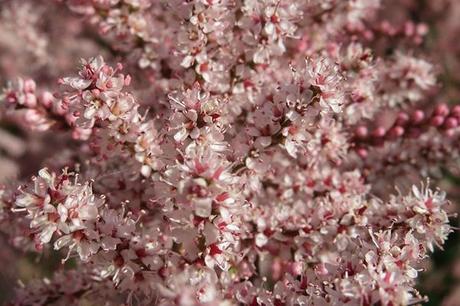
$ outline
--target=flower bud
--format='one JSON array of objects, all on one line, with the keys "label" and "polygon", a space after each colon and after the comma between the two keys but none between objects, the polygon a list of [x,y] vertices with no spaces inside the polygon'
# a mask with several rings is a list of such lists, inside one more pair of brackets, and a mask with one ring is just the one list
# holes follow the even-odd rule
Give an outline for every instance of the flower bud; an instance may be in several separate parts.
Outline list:
[{"label": "flower bud", "polygon": [[364,148],[358,148],[356,151],[356,152],[360,158],[361,157],[363,159],[367,158],[368,154],[368,151]]},{"label": "flower bud", "polygon": [[367,127],[363,126],[358,126],[355,130],[355,132],[356,136],[362,139],[365,139],[368,135],[368,131]]},{"label": "flower bud", "polygon": [[457,127],[458,125],[458,121],[457,119],[453,117],[450,117],[446,119],[444,125],[446,128],[447,129],[452,129]]},{"label": "flower bud", "polygon": [[49,108],[51,106],[54,99],[53,94],[48,91],[44,91],[41,95],[39,100],[42,105],[47,108]]},{"label": "flower bud", "polygon": [[444,131],[444,133],[447,137],[451,137],[455,134],[455,130],[453,129],[448,129]]},{"label": "flower bud", "polygon": [[460,119],[460,105],[457,105],[453,107],[451,111],[452,116],[457,117],[455,118]]},{"label": "flower bud", "polygon": [[435,116],[436,115],[443,116],[447,116],[449,114],[449,110],[448,106],[444,103],[437,105],[434,111]]},{"label": "flower bud", "polygon": [[425,117],[425,113],[421,110],[415,110],[411,115],[411,119],[414,124],[418,124],[422,122],[423,121]]},{"label": "flower bud", "polygon": [[379,138],[384,136],[386,132],[384,128],[382,127],[378,127],[373,131],[372,135],[375,137],[379,137]]},{"label": "flower bud", "polygon": [[409,115],[403,112],[402,112],[398,114],[396,121],[396,125],[402,126],[406,124],[409,120]]},{"label": "flower bud", "polygon": [[433,126],[437,127],[441,126],[444,122],[444,117],[440,115],[436,115],[438,116],[435,116],[431,119],[430,124]]},{"label": "flower bud", "polygon": [[404,133],[404,128],[400,126],[394,126],[389,132],[390,137],[395,138],[401,137]]},{"label": "flower bud", "polygon": [[24,91],[30,93],[34,93],[36,89],[36,84],[33,80],[29,79],[24,81]]}]

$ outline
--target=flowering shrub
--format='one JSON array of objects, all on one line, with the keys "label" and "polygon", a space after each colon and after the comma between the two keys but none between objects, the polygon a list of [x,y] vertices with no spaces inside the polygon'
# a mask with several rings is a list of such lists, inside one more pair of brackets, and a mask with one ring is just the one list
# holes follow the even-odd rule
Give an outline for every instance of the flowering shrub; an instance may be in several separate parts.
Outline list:
[{"label": "flowering shrub", "polygon": [[[442,59],[434,50],[444,42],[428,47],[429,32],[444,13],[442,5],[460,6],[457,1],[442,1],[441,7],[424,3],[429,24],[415,20],[412,1],[368,0],[82,0],[42,1],[2,1],[0,26],[5,32],[4,54],[23,54],[24,63],[0,63],[3,76],[10,79],[2,92],[3,133],[12,139],[1,143],[17,176],[0,189],[0,230],[17,252],[38,252],[43,260],[56,255],[71,268],[53,270],[51,277],[20,285],[8,305],[386,305],[409,305],[427,300],[414,286],[429,254],[442,246],[451,231],[448,218],[452,215],[444,192],[435,187],[444,168],[453,171],[460,154],[460,105],[446,103],[455,85],[441,86],[444,72],[436,63]],[[32,148],[42,153],[35,161],[16,158]],[[68,66],[85,54],[76,70]]]}]

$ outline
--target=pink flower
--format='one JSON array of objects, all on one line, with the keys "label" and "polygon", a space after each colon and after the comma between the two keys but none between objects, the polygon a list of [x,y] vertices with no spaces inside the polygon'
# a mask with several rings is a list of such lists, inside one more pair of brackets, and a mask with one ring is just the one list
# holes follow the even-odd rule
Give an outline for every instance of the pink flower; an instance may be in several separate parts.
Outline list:
[{"label": "pink flower", "polygon": [[[443,40],[456,37],[455,12],[460,6],[449,0],[425,1],[422,15],[414,1],[340,0],[66,0],[57,6],[42,0],[25,0],[20,5],[7,0],[0,3],[1,76],[31,75],[7,84],[0,97],[2,124],[0,165],[9,165],[18,176],[0,187],[0,237],[4,245],[28,252],[40,252],[37,265],[48,259],[50,246],[58,251],[51,256],[72,261],[68,271],[51,271],[51,278],[25,284],[9,304],[14,305],[84,304],[88,301],[98,305],[362,305],[410,305],[426,300],[414,289],[431,252],[442,247],[452,229],[448,222],[455,209],[441,190],[418,184],[433,175],[432,183],[450,187],[440,179],[447,168],[454,176],[460,155],[460,105],[448,105],[458,93],[456,48]],[[82,61],[75,73],[68,71],[76,56],[102,54]],[[0,258],[15,265],[17,259],[1,251]],[[27,179],[39,167],[38,176]],[[65,76],[54,82],[56,74]]]}]

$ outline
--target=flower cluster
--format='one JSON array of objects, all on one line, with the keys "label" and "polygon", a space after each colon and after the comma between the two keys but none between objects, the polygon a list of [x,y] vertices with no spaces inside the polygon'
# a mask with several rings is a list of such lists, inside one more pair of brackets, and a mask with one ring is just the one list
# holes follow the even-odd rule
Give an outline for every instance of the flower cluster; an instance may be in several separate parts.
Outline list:
[{"label": "flower cluster", "polygon": [[[34,73],[35,78],[19,78],[6,84],[1,96],[2,123],[20,137],[44,137],[36,147],[38,162],[20,161],[21,167],[39,173],[30,179],[24,169],[16,182],[0,187],[0,231],[17,250],[37,252],[44,258],[56,256],[72,268],[54,272],[52,277],[20,285],[9,305],[80,305],[89,302],[105,305],[409,305],[427,300],[414,286],[434,248],[441,248],[452,230],[448,220],[452,215],[445,193],[432,186],[445,167],[456,163],[460,155],[460,105],[448,105],[437,75],[443,73],[422,52],[429,25],[409,18],[391,24],[388,10],[391,0],[170,0],[61,0],[51,5],[70,15],[68,22],[79,24],[83,41],[90,40],[99,46],[100,54],[81,60],[79,70],[49,81],[49,74]],[[56,61],[57,71],[64,67]],[[10,2],[4,7],[15,10]]]}]

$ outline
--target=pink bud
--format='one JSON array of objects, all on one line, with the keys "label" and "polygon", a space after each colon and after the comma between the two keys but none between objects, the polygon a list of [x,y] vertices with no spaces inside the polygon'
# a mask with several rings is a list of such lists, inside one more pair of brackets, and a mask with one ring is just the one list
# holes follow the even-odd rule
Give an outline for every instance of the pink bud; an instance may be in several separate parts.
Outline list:
[{"label": "pink bud", "polygon": [[448,129],[444,131],[444,133],[447,137],[451,137],[454,136],[455,132],[455,130],[453,129]]},{"label": "pink bud", "polygon": [[397,137],[401,137],[404,133],[404,128],[400,126],[394,126],[389,132],[390,137],[397,138]]},{"label": "pink bud", "polygon": [[438,116],[435,116],[431,119],[430,124],[433,126],[437,127],[441,126],[444,122],[444,117],[440,115],[436,115]]},{"label": "pink bud", "polygon": [[453,117],[450,117],[446,119],[444,123],[444,126],[448,129],[456,128],[458,125],[458,121],[457,119]]},{"label": "pink bud", "polygon": [[368,151],[364,148],[358,148],[356,151],[356,152],[360,158],[361,157],[363,159],[367,158],[368,154]]},{"label": "pink bud", "polygon": [[452,109],[451,111],[452,115],[459,119],[460,119],[460,105],[455,105]]},{"label": "pink bud", "polygon": [[423,35],[422,36],[427,34],[429,30],[429,29],[428,25],[424,23],[421,23],[417,25],[417,29],[416,30],[419,35]]},{"label": "pink bud", "polygon": [[425,116],[424,112],[421,110],[415,110],[411,115],[411,120],[412,120],[414,124],[418,124],[422,122],[424,120]]},{"label": "pink bud", "polygon": [[356,136],[362,139],[366,138],[368,135],[368,131],[367,127],[363,126],[358,126],[355,131]]},{"label": "pink bud", "polygon": [[41,95],[40,100],[40,102],[44,107],[49,108],[51,106],[54,99],[53,94],[48,91],[44,91]]},{"label": "pink bud", "polygon": [[381,31],[390,36],[394,36],[396,33],[396,29],[386,20],[381,23]]},{"label": "pink bud", "polygon": [[437,105],[434,111],[435,116],[436,115],[443,116],[447,116],[449,113],[449,107],[444,103],[440,103],[442,104]]},{"label": "pink bud", "polygon": [[404,31],[406,36],[410,36],[414,35],[415,31],[415,27],[414,23],[413,23],[409,21],[405,23],[404,27]]},{"label": "pink bud", "polygon": [[396,124],[397,125],[403,126],[404,125],[409,121],[409,117],[407,113],[402,112],[400,113],[399,113],[397,117]]},{"label": "pink bud", "polygon": [[369,41],[372,40],[373,40],[374,36],[374,33],[372,31],[368,30],[366,32],[365,30],[363,35],[365,39]]},{"label": "pink bud", "polygon": [[30,93],[34,93],[36,89],[36,83],[31,79],[26,79],[24,83],[24,91]]},{"label": "pink bud", "polygon": [[375,137],[382,137],[384,136],[386,132],[384,128],[382,127],[378,127],[373,131],[372,135]]}]

